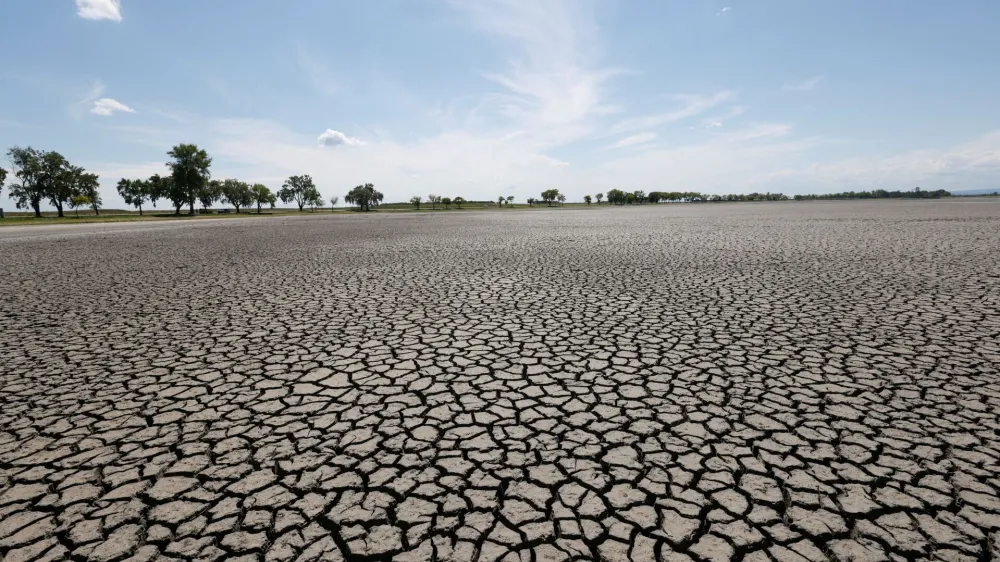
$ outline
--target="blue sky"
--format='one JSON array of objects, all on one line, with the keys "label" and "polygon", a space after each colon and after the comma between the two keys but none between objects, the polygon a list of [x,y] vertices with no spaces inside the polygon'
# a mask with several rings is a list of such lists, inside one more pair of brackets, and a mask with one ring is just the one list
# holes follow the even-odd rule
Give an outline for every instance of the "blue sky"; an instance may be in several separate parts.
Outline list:
[{"label": "blue sky", "polygon": [[480,199],[512,194],[521,201],[553,186],[574,199],[611,188],[711,192],[781,191],[789,194],[880,188],[971,189],[1000,187],[1000,75],[994,59],[1000,51],[1000,3],[994,1],[866,0],[667,0],[652,2],[617,0],[375,0],[362,2],[243,0],[4,0],[0,7],[0,36],[9,47],[0,66],[0,146],[28,145],[57,152],[101,175],[106,207],[123,206],[113,190],[117,179],[163,173],[166,150],[180,141],[200,144],[214,157],[213,177],[235,177],[276,187],[290,174],[312,174],[324,196],[342,195],[358,183],[373,182],[393,201],[431,193]]}]

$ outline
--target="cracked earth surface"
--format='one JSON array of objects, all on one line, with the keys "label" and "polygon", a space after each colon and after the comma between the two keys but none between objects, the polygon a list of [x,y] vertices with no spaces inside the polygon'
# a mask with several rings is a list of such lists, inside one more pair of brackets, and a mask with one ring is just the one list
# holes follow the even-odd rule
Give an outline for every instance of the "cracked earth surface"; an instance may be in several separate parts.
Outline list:
[{"label": "cracked earth surface", "polygon": [[989,560],[1000,556],[1000,204],[951,201],[667,206],[603,210],[328,216],[45,233],[0,241],[0,560],[23,560],[616,560]]}]

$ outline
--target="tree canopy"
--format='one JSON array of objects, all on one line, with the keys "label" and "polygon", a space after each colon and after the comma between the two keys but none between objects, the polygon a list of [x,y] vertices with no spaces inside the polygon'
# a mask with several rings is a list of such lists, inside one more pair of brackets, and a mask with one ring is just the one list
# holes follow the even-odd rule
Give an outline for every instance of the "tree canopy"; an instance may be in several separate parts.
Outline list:
[{"label": "tree canopy", "polygon": [[373,184],[367,183],[368,184],[359,185],[352,189],[345,197],[345,201],[350,204],[358,206],[361,211],[369,211],[373,205],[375,206],[382,202],[384,195],[375,189]]},{"label": "tree canopy", "polygon": [[138,208],[141,217],[143,213],[142,206],[149,198],[150,192],[147,182],[138,179],[134,180],[125,179],[123,178],[117,183],[117,191],[127,205],[133,206]]},{"label": "tree canopy", "polygon": [[550,207],[552,203],[557,200],[560,195],[559,189],[549,189],[542,192],[541,195],[542,201],[547,203]]},{"label": "tree canopy", "polygon": [[251,186],[251,192],[254,204],[256,204],[258,214],[260,214],[262,205],[268,205],[272,208],[274,207],[277,200],[277,198],[275,194],[271,192],[269,188],[262,184],[258,183]]},{"label": "tree canopy", "polygon": [[200,200],[207,209],[215,199],[215,189],[208,185],[211,177],[209,169],[212,162],[206,151],[193,144],[178,144],[167,153],[173,160],[167,163],[171,171],[172,182],[170,191],[167,197],[173,202],[177,213],[184,204],[189,204],[189,214],[194,215],[195,200]]},{"label": "tree canopy", "polygon": [[83,168],[70,164],[67,159],[57,152],[42,151],[27,147],[23,148],[15,146],[7,151],[12,164],[12,173],[17,182],[10,185],[9,194],[19,209],[32,209],[37,217],[41,216],[41,201],[46,200],[56,208],[60,217],[64,216],[64,207],[69,204],[75,195],[90,195],[95,212],[100,204],[97,175],[86,173]]},{"label": "tree canopy", "polygon": [[277,195],[284,203],[295,202],[301,212],[305,206],[313,203],[320,196],[310,175],[290,176],[282,186]]},{"label": "tree canopy", "polygon": [[245,182],[234,179],[227,179],[222,182],[221,189],[222,197],[223,201],[233,206],[238,214],[241,208],[247,208],[255,202],[255,196],[249,184]]}]

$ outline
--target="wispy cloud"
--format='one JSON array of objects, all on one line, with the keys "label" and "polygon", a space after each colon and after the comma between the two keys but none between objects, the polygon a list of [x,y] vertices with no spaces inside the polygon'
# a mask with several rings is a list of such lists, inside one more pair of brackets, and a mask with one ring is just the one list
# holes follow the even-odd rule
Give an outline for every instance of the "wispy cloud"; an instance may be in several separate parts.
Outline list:
[{"label": "wispy cloud", "polygon": [[327,64],[322,61],[315,55],[313,51],[306,47],[303,43],[299,42],[296,46],[297,63],[299,67],[304,73],[309,81],[322,93],[328,95],[334,94],[341,90],[342,85],[331,71]]},{"label": "wispy cloud", "polygon": [[510,58],[506,70],[482,73],[484,77],[502,87],[502,91],[488,95],[476,109],[479,116],[491,115],[500,119],[500,123],[526,132],[527,139],[536,142],[539,148],[561,144],[585,137],[594,129],[596,120],[618,110],[615,106],[607,102],[604,89],[608,80],[621,73],[620,69],[600,65],[600,39],[592,3],[567,0],[549,0],[542,2],[522,2],[511,0],[485,0],[473,2],[453,2],[454,7],[466,15],[474,28],[506,40],[518,50],[518,55]]},{"label": "wispy cloud", "polygon": [[799,82],[786,85],[782,88],[787,91],[809,91],[815,89],[817,86],[824,78],[823,76],[815,76]]},{"label": "wispy cloud", "polygon": [[117,22],[121,22],[123,18],[121,8],[120,0],[75,0],[77,11],[77,15],[82,18],[92,20],[109,20]]},{"label": "wispy cloud", "polygon": [[716,13],[716,16],[720,16],[724,15],[728,13],[733,9],[727,5],[726,7],[724,7]]},{"label": "wispy cloud", "polygon": [[350,137],[339,131],[327,129],[318,137],[319,145],[322,146],[338,146],[342,145],[351,146],[357,146],[365,144],[362,140]]},{"label": "wispy cloud", "polygon": [[614,134],[653,128],[699,115],[735,97],[734,93],[730,91],[722,91],[709,95],[699,94],[693,95],[687,94],[671,96],[675,101],[680,103],[681,107],[668,112],[647,115],[623,120],[614,125],[609,132]]},{"label": "wispy cloud", "polygon": [[102,98],[95,101],[89,113],[102,116],[110,116],[117,112],[135,113],[135,110],[114,99],[108,98]]},{"label": "wispy cloud", "polygon": [[656,133],[648,132],[638,134],[626,137],[611,145],[611,148],[618,148],[633,147],[637,145],[641,145],[649,142],[657,138]]}]

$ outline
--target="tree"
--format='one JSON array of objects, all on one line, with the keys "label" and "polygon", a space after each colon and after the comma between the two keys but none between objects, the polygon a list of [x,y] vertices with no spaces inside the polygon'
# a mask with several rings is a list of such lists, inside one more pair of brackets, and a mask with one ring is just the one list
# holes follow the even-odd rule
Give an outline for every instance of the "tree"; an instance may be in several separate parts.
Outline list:
[{"label": "tree", "polygon": [[41,218],[40,204],[45,192],[41,182],[42,166],[41,161],[42,151],[27,147],[23,148],[17,146],[10,148],[7,154],[11,161],[12,167],[11,173],[17,178],[18,182],[10,185],[9,192],[9,197],[15,200],[16,208],[21,209],[33,208],[36,218]]},{"label": "tree", "polygon": [[6,169],[0,168],[0,191],[2,191],[3,186],[6,179],[7,173]]},{"label": "tree", "polygon": [[102,203],[99,188],[99,179],[97,174],[85,173],[82,168],[75,168],[73,176],[73,190],[75,194],[84,196],[89,200],[89,204],[95,214],[99,216],[99,209]]},{"label": "tree", "polygon": [[604,197],[604,193],[600,192],[595,195],[598,204],[602,204],[601,203]]},{"label": "tree", "polygon": [[234,206],[237,214],[238,214],[241,207],[248,207],[254,203],[255,199],[254,194],[249,184],[235,179],[227,179],[222,182],[221,190],[223,201]]},{"label": "tree", "polygon": [[626,194],[622,190],[616,189],[611,189],[607,194],[607,199],[609,204],[620,205],[625,204],[626,200]]},{"label": "tree", "polygon": [[216,180],[212,180],[205,183],[201,188],[197,190],[197,199],[201,204],[204,211],[213,206],[215,202],[222,198],[223,194],[222,189],[222,182]]},{"label": "tree", "polygon": [[566,200],[567,199],[565,195],[561,194],[558,196],[558,200],[560,204],[560,205],[564,205]]},{"label": "tree", "polygon": [[368,183],[366,184],[357,186],[350,191],[344,199],[347,203],[359,206],[361,211],[369,211],[371,207],[377,205],[382,202],[384,195],[375,189],[373,184]]},{"label": "tree", "polygon": [[418,210],[419,210],[422,200],[420,196],[413,196],[409,201],[411,205],[412,205]]},{"label": "tree", "polygon": [[58,217],[64,217],[63,207],[78,193],[74,190],[74,178],[76,174],[82,173],[82,169],[75,168],[60,154],[56,152],[44,152],[41,157],[41,172],[39,178],[44,193],[50,203],[57,208]]},{"label": "tree", "polygon": [[462,209],[462,204],[463,204],[467,201],[462,197],[460,196],[455,198],[451,201],[456,205],[458,209]]},{"label": "tree", "polygon": [[451,198],[447,197],[442,197],[441,202],[445,207],[447,211],[450,206],[452,202]]},{"label": "tree", "polygon": [[633,192],[633,193],[635,200],[638,204],[642,204],[645,200],[646,199],[646,195],[644,191],[640,190],[637,190]]},{"label": "tree", "polygon": [[277,199],[274,193],[272,193],[268,187],[262,184],[258,183],[250,187],[253,202],[257,207],[258,214],[260,214],[262,205],[266,204],[270,206],[270,208],[274,208]]},{"label": "tree", "polygon": [[316,189],[312,189],[308,195],[308,200],[307,204],[311,207],[313,213],[317,208],[322,208],[324,202],[324,198]]},{"label": "tree", "polygon": [[530,208],[533,204],[537,201],[533,198],[527,198],[527,200],[526,200]]},{"label": "tree", "polygon": [[586,204],[589,205],[591,204],[592,200],[590,195],[585,195],[583,199]]},{"label": "tree", "polygon": [[206,151],[193,144],[177,144],[167,154],[174,160],[166,164],[171,170],[172,183],[169,197],[174,204],[178,216],[179,210],[184,204],[189,204],[189,214],[194,215],[194,206],[196,200],[206,201],[201,196],[212,196],[212,189],[206,189],[211,176],[209,169],[212,162]]},{"label": "tree", "polygon": [[557,189],[549,189],[541,192],[542,201],[547,203],[551,208],[553,201],[556,201],[560,194]]},{"label": "tree", "polygon": [[330,201],[331,205],[331,210],[332,212],[339,202],[339,196],[332,196],[329,201]]},{"label": "tree", "polygon": [[512,206],[513,203],[515,198],[511,195],[506,198],[506,201],[508,206]]},{"label": "tree", "polygon": [[90,199],[84,195],[74,195],[69,202],[69,206],[76,211],[76,217],[79,218],[79,208],[89,206],[91,203]]},{"label": "tree", "polygon": [[498,207],[502,207],[503,204],[505,200],[505,197],[501,195],[502,196],[498,196],[498,201],[497,199]]},{"label": "tree", "polygon": [[155,174],[146,181],[149,188],[151,201],[161,198],[170,200],[175,210],[175,215],[180,215],[180,209],[188,202],[184,190],[175,183],[172,176],[162,176]]},{"label": "tree", "polygon": [[294,201],[298,207],[300,212],[303,211],[304,206],[311,203],[314,197],[318,192],[310,175],[304,175],[302,176],[293,176],[289,177],[278,192],[277,195],[285,204]]},{"label": "tree", "polygon": [[442,197],[437,195],[432,194],[428,196],[428,200],[432,205],[432,209],[436,209],[436,205],[441,203],[442,201]]},{"label": "tree", "polygon": [[143,216],[142,205],[149,197],[150,190],[146,187],[146,183],[142,180],[132,180],[121,178],[117,185],[117,191],[127,205],[133,206],[138,208],[140,216]]}]

